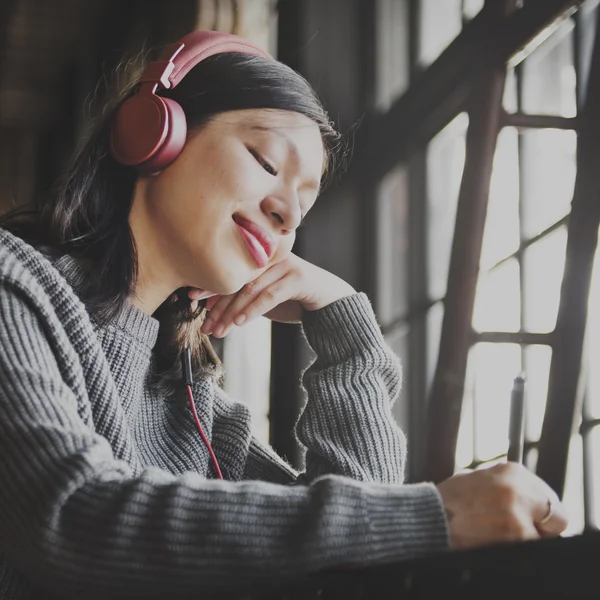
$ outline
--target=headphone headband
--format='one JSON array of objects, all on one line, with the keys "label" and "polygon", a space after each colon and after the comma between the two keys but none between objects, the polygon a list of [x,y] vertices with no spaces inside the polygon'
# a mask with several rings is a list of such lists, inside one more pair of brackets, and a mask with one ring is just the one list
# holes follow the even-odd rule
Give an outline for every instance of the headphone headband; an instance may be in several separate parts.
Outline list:
[{"label": "headphone headband", "polygon": [[157,60],[148,64],[140,79],[140,83],[155,82],[161,87],[167,89],[177,86],[186,75],[199,63],[210,56],[220,53],[233,52],[260,56],[264,58],[273,59],[271,55],[258,46],[233,34],[228,34],[212,31],[195,31],[184,36],[180,41],[165,47]]},{"label": "headphone headband", "polygon": [[274,60],[272,56],[257,45],[236,35],[212,31],[196,31],[188,34],[175,43],[166,46],[157,60],[148,63],[139,80],[140,85],[134,95],[117,110],[111,131],[110,151],[113,158],[122,164],[135,167],[143,173],[152,173],[162,170],[176,159],[185,144],[187,128],[184,112],[180,105],[172,99],[159,97],[156,93],[159,89],[169,89],[175,87],[199,63],[206,58],[219,53],[236,52]]}]

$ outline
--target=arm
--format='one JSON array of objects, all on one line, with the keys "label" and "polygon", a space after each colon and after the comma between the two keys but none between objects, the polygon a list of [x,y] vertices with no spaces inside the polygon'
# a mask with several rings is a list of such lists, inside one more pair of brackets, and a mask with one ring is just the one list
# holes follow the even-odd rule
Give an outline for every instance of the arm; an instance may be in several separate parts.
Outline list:
[{"label": "arm", "polygon": [[[210,313],[202,328],[203,333],[223,337],[233,326],[263,315],[280,322],[302,322],[307,339],[316,354],[316,359],[304,375],[303,382],[308,395],[308,402],[296,428],[297,437],[308,448],[305,479],[311,480],[325,473],[342,474],[359,480],[402,483],[406,442],[402,431],[397,427],[391,414],[391,405],[401,388],[401,369],[397,358],[385,343],[368,299],[338,277],[294,255],[290,255],[270,267],[257,278],[232,295],[209,297],[206,305]],[[207,291],[191,290],[190,298],[206,298]]]},{"label": "arm", "polygon": [[308,400],[296,428],[297,437],[307,447],[306,472],[299,475],[270,448],[253,441],[250,446],[245,475],[246,479],[263,479],[285,483],[294,481],[307,482],[327,473],[345,475],[358,480],[391,483],[402,483],[406,447],[404,434],[396,424],[391,414],[391,407],[401,387],[401,370],[399,360],[385,344],[369,302],[364,294],[357,294],[340,300],[318,311],[306,313],[303,322],[305,334],[317,356],[302,378],[308,394]]},{"label": "arm", "polygon": [[50,340],[52,328],[41,314],[34,292],[0,283],[0,320],[2,324],[0,353],[0,538],[8,560],[35,582],[56,593],[80,597],[128,597],[141,594],[152,597],[235,592],[261,582],[272,582],[275,574],[287,577],[342,564],[367,564],[417,555],[447,547],[445,520],[437,491],[430,485],[402,486],[361,483],[335,476],[321,477],[310,485],[286,486],[252,480],[238,483],[207,480],[192,472],[179,476],[154,468],[134,475],[126,463],[116,460],[107,441],[93,432],[79,417],[77,403],[81,401],[63,378]]},{"label": "arm", "polygon": [[316,356],[312,364],[304,373],[303,380],[309,399],[296,427],[298,438],[307,447],[306,472],[309,481],[325,473],[344,474],[359,480],[392,483],[403,483],[406,443],[404,435],[391,414],[391,407],[400,390],[402,373],[399,360],[385,343],[367,297],[363,294],[355,294],[341,299],[320,310],[304,313],[303,324],[306,337]]}]

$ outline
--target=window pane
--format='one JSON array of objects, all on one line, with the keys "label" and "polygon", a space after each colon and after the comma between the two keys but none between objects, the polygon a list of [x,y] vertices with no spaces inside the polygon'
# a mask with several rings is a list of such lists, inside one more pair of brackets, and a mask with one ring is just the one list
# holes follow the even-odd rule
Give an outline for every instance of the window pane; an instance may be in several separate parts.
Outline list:
[{"label": "window pane", "polygon": [[543,130],[531,130],[522,134],[523,168],[523,235],[526,240],[540,233],[569,213],[573,194],[576,172],[576,152],[577,138],[575,132],[549,129]]},{"label": "window pane", "polygon": [[539,453],[537,448],[530,448],[525,455],[524,461],[524,465],[530,470],[535,473],[536,470]]},{"label": "window pane", "polygon": [[463,14],[466,19],[470,19],[477,15],[482,9],[484,4],[484,0],[463,0]]},{"label": "window pane", "polygon": [[514,377],[521,371],[521,350],[517,344],[478,343],[469,355],[469,362],[473,360],[474,385],[473,389],[474,399],[475,455],[478,460],[490,459],[500,454],[507,452],[508,446],[510,401]]},{"label": "window pane", "polygon": [[503,101],[503,105],[507,112],[514,113],[518,111],[518,97],[516,76],[514,69],[509,69],[507,73]]},{"label": "window pane", "polygon": [[473,320],[473,328],[478,331],[502,331],[515,332],[520,330],[520,291],[519,264],[516,259],[510,259],[491,271],[480,273],[476,293]]},{"label": "window pane", "polygon": [[268,443],[269,437],[269,401],[270,379],[271,343],[271,321],[266,318],[259,318],[239,328],[234,327],[224,340],[223,362],[226,367],[223,386],[226,392],[236,399],[244,401],[248,406],[252,414],[253,433],[258,440],[264,443]]},{"label": "window pane", "polygon": [[555,327],[560,297],[560,290],[563,276],[567,238],[567,227],[562,226],[541,239],[526,250],[524,256],[524,326],[526,330],[531,332],[546,333],[553,331]]},{"label": "window pane", "polygon": [[461,0],[420,0],[419,7],[419,39],[420,43],[418,62],[423,66],[427,66],[433,62],[457,36],[462,28],[462,19]]},{"label": "window pane", "polygon": [[463,399],[455,459],[455,471],[459,471],[472,463],[475,459],[474,450],[474,393],[475,377],[477,362],[476,358],[477,346],[472,346],[468,356]]},{"label": "window pane", "polygon": [[523,62],[522,108],[524,112],[534,114],[545,114],[571,117],[576,115],[576,82],[573,53],[573,22],[569,18],[560,27]]},{"label": "window pane", "polygon": [[518,250],[520,242],[519,221],[519,165],[518,134],[516,128],[506,127],[499,133],[493,165],[490,187],[489,203],[486,217],[480,265],[484,269],[488,269],[502,259],[512,254]]},{"label": "window pane", "polygon": [[377,239],[376,244],[377,258],[376,262],[378,295],[378,314],[383,326],[403,316],[408,310],[408,245],[409,241],[408,224],[408,175],[405,167],[398,167],[387,174],[380,184],[377,196]]},{"label": "window pane", "polygon": [[567,468],[563,501],[569,520],[569,524],[563,535],[569,536],[577,534],[583,531],[585,521],[584,510],[583,477],[583,463],[582,440],[581,435],[574,435],[571,440]]},{"label": "window pane", "polygon": [[585,410],[588,417],[593,418],[600,418],[600,371],[598,362],[600,358],[600,246],[596,251],[595,256],[590,288],[590,294],[588,302],[588,317],[586,339],[587,381]]},{"label": "window pane", "polygon": [[547,399],[548,387],[552,353],[551,346],[533,345],[525,348],[524,357],[524,369],[526,376],[525,392],[526,412],[525,436],[528,441],[536,441],[540,439]]},{"label": "window pane", "polygon": [[391,105],[407,88],[409,84],[410,64],[409,41],[409,0],[377,0],[376,9],[377,28],[376,45],[377,60],[376,65],[376,102],[378,110],[387,111]]},{"label": "window pane", "polygon": [[444,312],[444,306],[443,302],[437,302],[428,311],[426,319],[426,344],[427,362],[426,376],[427,378],[426,385],[427,395],[429,393],[437,364]]},{"label": "window pane", "polygon": [[587,84],[591,62],[591,58],[596,29],[597,15],[596,13],[600,0],[587,0],[578,11],[577,16],[580,27],[579,44],[579,62],[580,90],[579,105],[581,106],[586,96]]},{"label": "window pane", "polygon": [[592,481],[587,483],[591,486],[593,502],[591,520],[594,527],[600,528],[600,427],[595,427],[590,433],[590,444],[591,456],[590,454]]},{"label": "window pane", "polygon": [[466,113],[462,113],[432,139],[427,149],[427,189],[428,279],[428,290],[430,299],[440,299],[445,295],[458,197],[465,160],[465,145],[468,120]]}]

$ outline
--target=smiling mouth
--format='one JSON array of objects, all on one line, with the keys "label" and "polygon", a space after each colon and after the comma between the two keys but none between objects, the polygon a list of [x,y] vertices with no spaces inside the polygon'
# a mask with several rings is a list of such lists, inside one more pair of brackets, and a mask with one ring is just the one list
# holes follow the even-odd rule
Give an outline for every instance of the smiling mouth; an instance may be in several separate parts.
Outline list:
[{"label": "smiling mouth", "polygon": [[238,215],[233,215],[233,219],[237,227],[239,232],[247,247],[251,256],[260,269],[267,266],[273,252],[271,241],[266,233],[256,224]]}]

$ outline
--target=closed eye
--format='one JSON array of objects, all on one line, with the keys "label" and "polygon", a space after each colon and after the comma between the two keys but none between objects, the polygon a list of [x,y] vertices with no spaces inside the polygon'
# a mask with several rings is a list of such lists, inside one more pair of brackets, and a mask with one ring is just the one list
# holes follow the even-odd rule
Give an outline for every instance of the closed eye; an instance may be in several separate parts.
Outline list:
[{"label": "closed eye", "polygon": [[249,148],[249,151],[256,160],[266,172],[273,176],[277,176],[277,172],[275,168],[271,164],[265,160],[253,149]]}]

